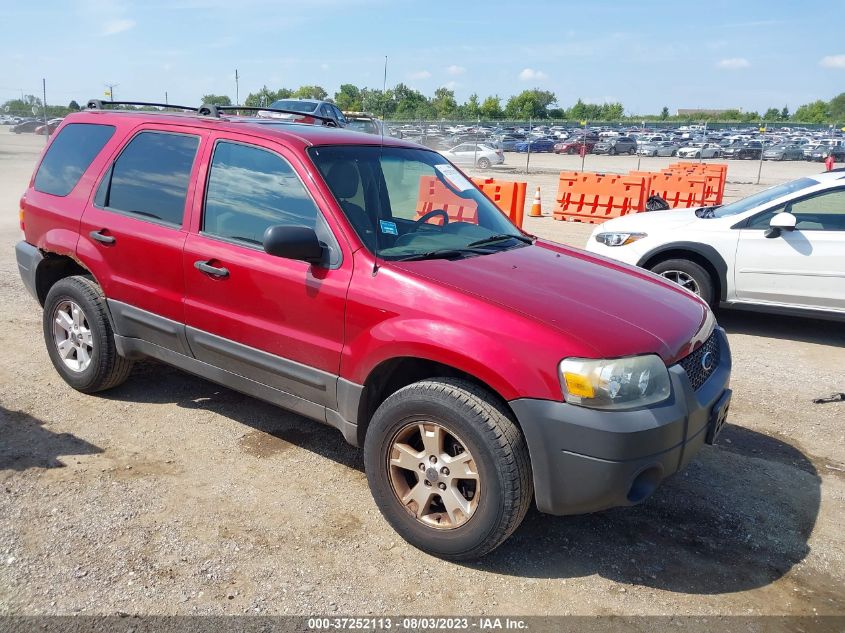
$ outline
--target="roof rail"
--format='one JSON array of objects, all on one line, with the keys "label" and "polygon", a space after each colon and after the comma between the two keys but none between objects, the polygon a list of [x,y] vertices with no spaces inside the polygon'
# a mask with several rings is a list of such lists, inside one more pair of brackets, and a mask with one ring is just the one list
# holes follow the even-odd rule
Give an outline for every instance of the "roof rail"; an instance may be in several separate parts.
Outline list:
[{"label": "roof rail", "polygon": [[203,116],[220,117],[224,112],[243,110],[263,112],[273,112],[296,115],[297,116],[305,116],[323,121],[324,125],[335,126],[337,125],[336,121],[330,117],[315,114],[300,112],[292,110],[268,107],[246,106],[232,106],[209,104],[204,104],[196,111]]},{"label": "roof rail", "polygon": [[133,101],[104,101],[97,99],[90,99],[86,105],[86,109],[95,110],[104,110],[106,105],[121,105],[144,106],[159,107],[173,109],[189,110],[190,111],[197,112],[199,108],[184,106],[173,104],[149,102]]}]

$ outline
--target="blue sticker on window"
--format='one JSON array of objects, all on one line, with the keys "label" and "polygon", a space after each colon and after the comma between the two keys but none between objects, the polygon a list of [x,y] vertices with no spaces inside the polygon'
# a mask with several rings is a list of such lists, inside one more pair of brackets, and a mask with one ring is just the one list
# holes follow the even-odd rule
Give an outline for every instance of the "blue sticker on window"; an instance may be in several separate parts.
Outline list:
[{"label": "blue sticker on window", "polygon": [[380,220],[379,223],[381,232],[387,234],[398,235],[397,225],[393,221]]}]

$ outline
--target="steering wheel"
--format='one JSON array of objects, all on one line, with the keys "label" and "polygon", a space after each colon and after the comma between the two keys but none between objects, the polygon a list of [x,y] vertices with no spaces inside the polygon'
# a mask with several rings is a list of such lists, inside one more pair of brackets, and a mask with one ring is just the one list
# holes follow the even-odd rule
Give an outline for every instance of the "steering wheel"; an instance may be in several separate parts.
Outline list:
[{"label": "steering wheel", "polygon": [[424,224],[426,224],[428,220],[436,216],[442,216],[444,226],[449,223],[449,215],[444,209],[435,209],[426,213],[416,220],[415,223],[410,230],[410,232],[415,232]]}]

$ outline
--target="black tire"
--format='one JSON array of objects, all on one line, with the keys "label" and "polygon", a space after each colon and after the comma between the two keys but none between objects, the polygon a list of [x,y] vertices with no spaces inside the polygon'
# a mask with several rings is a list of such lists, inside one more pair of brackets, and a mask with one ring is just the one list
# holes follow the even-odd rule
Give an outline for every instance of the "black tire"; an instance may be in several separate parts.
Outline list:
[{"label": "black tire", "polygon": [[631,148],[628,153],[630,155],[635,155],[636,151],[636,149],[635,148]]},{"label": "black tire", "polygon": [[[487,554],[505,541],[521,523],[533,499],[533,485],[527,445],[521,432],[502,405],[486,391],[467,381],[448,378],[439,378],[414,383],[398,391],[385,400],[375,413],[367,431],[364,449],[365,468],[371,492],[382,514],[398,534],[412,545],[435,556],[454,560],[475,559]],[[425,524],[400,502],[391,482],[388,462],[394,438],[405,429],[421,421],[434,422],[459,438],[473,457],[478,473],[480,489],[477,507],[466,522],[450,529],[439,529]]]},{"label": "black tire", "polygon": [[608,154],[611,155],[616,155],[617,151],[616,151],[615,147],[611,147],[608,151]]},{"label": "black tire", "polygon": [[716,302],[714,281],[708,271],[697,263],[689,260],[681,259],[670,259],[658,263],[651,268],[651,271],[662,276],[666,273],[672,271],[679,271],[688,275],[694,280],[698,287],[698,294],[707,304],[714,308]]},{"label": "black tire", "polygon": [[[131,372],[132,362],[120,356],[117,352],[114,340],[114,334],[109,319],[104,295],[99,287],[91,278],[82,276],[71,276],[60,280],[53,285],[46,297],[43,314],[43,332],[49,356],[57,372],[73,388],[84,393],[93,393],[114,387],[124,382]],[[81,308],[91,334],[92,348],[90,355],[90,363],[82,371],[76,371],[67,366],[61,357],[54,336],[54,320],[57,308],[69,300]]]},{"label": "black tire", "polygon": [[491,164],[490,160],[486,158],[482,158],[477,161],[477,164],[478,168],[482,169],[486,169],[490,168]]}]

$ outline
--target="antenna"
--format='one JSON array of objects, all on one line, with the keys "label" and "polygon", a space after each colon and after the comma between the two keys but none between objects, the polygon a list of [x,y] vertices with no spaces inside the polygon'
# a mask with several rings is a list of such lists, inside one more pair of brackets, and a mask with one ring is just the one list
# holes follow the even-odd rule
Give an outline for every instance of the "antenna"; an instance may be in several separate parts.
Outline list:
[{"label": "antenna", "polygon": [[[380,133],[380,165],[383,153],[384,143],[385,115],[386,103],[386,90],[387,70],[388,56],[385,54],[383,81],[382,104],[382,119]],[[372,276],[376,275],[378,271],[378,238],[380,227],[377,227],[376,234],[376,245],[374,255],[374,263],[372,272]],[[379,193],[378,197],[379,205],[381,204],[382,197],[380,189],[383,177],[378,179]]]}]

